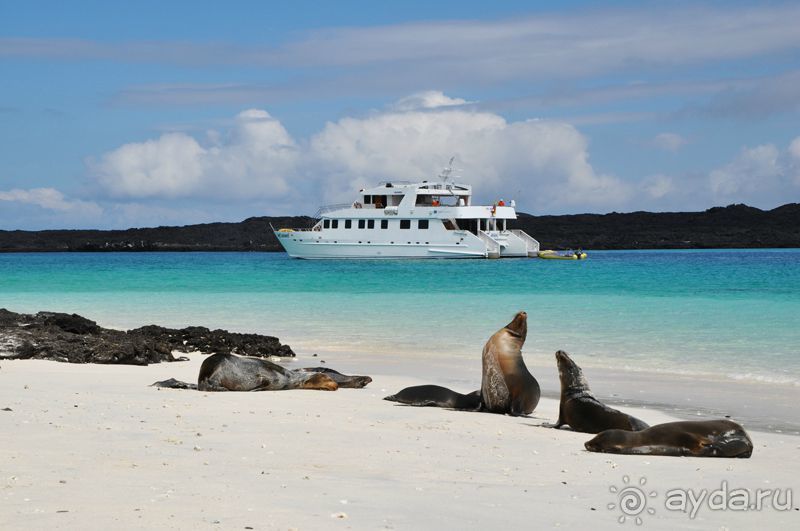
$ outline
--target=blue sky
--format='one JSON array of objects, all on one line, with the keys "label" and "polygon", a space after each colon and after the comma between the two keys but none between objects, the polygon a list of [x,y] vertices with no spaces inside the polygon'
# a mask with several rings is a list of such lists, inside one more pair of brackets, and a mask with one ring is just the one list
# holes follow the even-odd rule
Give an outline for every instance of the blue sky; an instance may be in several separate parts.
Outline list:
[{"label": "blue sky", "polygon": [[745,203],[768,209],[800,198],[800,5],[781,2],[370,2],[132,2],[0,2],[0,229],[107,228],[240,220],[253,215],[313,214],[319,204],[349,200],[356,189],[386,179],[424,179],[434,177],[453,154],[461,180],[473,184],[478,199],[515,198],[521,211],[537,214],[647,210],[699,210],[718,205]]}]

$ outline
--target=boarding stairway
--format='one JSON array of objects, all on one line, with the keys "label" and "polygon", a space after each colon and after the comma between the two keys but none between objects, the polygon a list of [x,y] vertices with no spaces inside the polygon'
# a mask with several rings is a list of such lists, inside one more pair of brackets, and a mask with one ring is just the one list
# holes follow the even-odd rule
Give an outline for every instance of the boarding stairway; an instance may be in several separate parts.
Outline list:
[{"label": "boarding stairway", "polygon": [[522,240],[525,244],[528,257],[537,257],[540,249],[540,243],[535,239],[523,231],[519,229],[512,229],[510,232]]},{"label": "boarding stairway", "polygon": [[499,231],[487,231],[479,230],[477,235],[486,246],[488,258],[510,257],[537,257],[540,246],[539,242],[521,230]]}]

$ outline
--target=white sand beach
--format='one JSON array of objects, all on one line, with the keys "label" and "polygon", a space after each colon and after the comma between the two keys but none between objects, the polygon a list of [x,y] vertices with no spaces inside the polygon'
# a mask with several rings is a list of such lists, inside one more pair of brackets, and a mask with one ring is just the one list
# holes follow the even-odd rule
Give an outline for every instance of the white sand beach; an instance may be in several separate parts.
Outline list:
[{"label": "white sand beach", "polygon": [[[589,453],[582,446],[592,435],[540,427],[557,418],[558,401],[544,397],[531,418],[398,406],[381,398],[411,384],[436,383],[456,388],[447,365],[440,364],[421,370],[414,360],[375,360],[367,366],[343,355],[327,354],[325,365],[352,374],[369,374],[375,381],[361,390],[218,393],[152,388],[148,384],[171,377],[194,382],[203,355],[192,355],[189,362],[138,367],[64,364],[46,361],[0,361],[0,410],[0,439],[0,527],[5,529],[494,529],[572,528],[617,529],[636,526],[633,515],[621,526],[620,496],[609,489],[635,487],[650,495],[640,516],[643,529],[768,529],[797,527],[800,492],[800,438],[792,435],[749,431],[756,448],[751,459],[714,459],[629,456]],[[727,505],[713,509],[704,500],[693,515],[665,508],[667,490],[719,491],[725,482],[728,490],[745,489],[754,496],[759,489],[781,490],[779,505],[792,488],[792,509],[773,508],[770,494],[761,510],[737,511]],[[651,424],[672,420],[661,411],[626,409]],[[288,363],[296,367],[317,365],[322,358],[305,357]]]}]

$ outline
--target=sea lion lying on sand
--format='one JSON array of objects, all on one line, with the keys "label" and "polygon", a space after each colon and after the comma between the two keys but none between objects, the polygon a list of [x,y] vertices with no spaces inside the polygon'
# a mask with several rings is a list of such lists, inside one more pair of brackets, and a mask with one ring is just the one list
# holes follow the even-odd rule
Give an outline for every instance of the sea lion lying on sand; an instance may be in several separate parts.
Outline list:
[{"label": "sea lion lying on sand", "polygon": [[465,395],[437,385],[420,385],[406,388],[395,394],[385,397],[384,400],[393,401],[408,405],[417,406],[424,406],[441,407],[454,409],[479,410],[481,403],[480,389]]},{"label": "sea lion lying on sand", "polygon": [[201,391],[260,391],[298,389],[335,390],[340,387],[361,388],[373,381],[369,376],[348,376],[331,369],[321,367],[292,370],[263,359],[218,353],[210,356],[204,360],[200,368],[197,385],[171,379],[151,384],[158,387],[197,389]]},{"label": "sea lion lying on sand", "polygon": [[598,433],[605,430],[614,429],[637,431],[645,429],[650,426],[639,419],[609,407],[598,400],[593,396],[581,369],[570,357],[566,352],[560,350],[555,353],[561,386],[559,417],[556,424],[551,427],[558,428],[567,424],[575,431],[589,433]]},{"label": "sea lion lying on sand", "polygon": [[469,410],[485,410],[490,412],[514,415],[528,415],[534,410],[540,399],[540,386],[525,365],[520,351],[527,335],[527,313],[519,312],[510,323],[491,336],[485,345],[482,354],[482,382],[481,389],[465,395],[436,385],[426,385],[407,388],[384,399],[414,406],[431,406]]},{"label": "sea lion lying on sand", "polygon": [[710,420],[708,421],[681,421],[661,424],[636,432],[614,429],[603,431],[584,445],[587,451],[623,454],[710,457],[749,458],[753,450],[752,441],[741,425],[729,420]]}]

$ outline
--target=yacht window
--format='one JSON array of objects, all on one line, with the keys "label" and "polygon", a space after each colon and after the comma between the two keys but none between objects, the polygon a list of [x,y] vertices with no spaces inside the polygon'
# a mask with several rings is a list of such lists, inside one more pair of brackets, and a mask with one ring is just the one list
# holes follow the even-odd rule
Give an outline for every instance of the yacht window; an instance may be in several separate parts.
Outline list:
[{"label": "yacht window", "polygon": [[330,228],[330,221],[329,219],[325,219],[323,223],[324,228],[326,229]]},{"label": "yacht window", "polygon": [[456,227],[453,221],[449,219],[444,219],[443,222],[444,228],[447,230],[456,230]]},{"label": "yacht window", "polygon": [[400,229],[410,229],[410,220],[400,220]]},{"label": "yacht window", "polygon": [[365,227],[365,220],[361,219],[362,220],[358,220],[358,228],[360,229],[364,229]]},{"label": "yacht window", "polygon": [[346,220],[345,219],[345,223],[344,228],[346,229],[350,229],[352,224],[352,220],[348,220],[350,219]]},{"label": "yacht window", "polygon": [[367,223],[367,228],[370,229],[374,229],[375,223],[375,221],[373,220],[368,220]]},{"label": "yacht window", "polygon": [[331,228],[334,229],[338,228],[338,220],[331,220]]},{"label": "yacht window", "polygon": [[429,227],[429,220],[419,220],[418,223],[418,228],[421,229],[428,229]]},{"label": "yacht window", "polygon": [[381,229],[388,229],[388,220],[384,219],[382,220],[381,221]]},{"label": "yacht window", "polygon": [[367,204],[371,204],[372,202],[372,196],[370,195],[365,195],[364,198],[364,203]]}]

